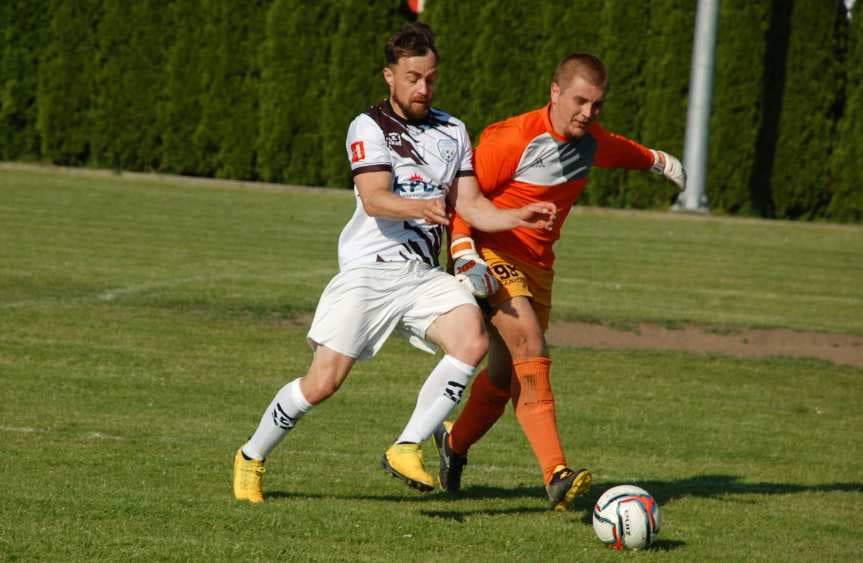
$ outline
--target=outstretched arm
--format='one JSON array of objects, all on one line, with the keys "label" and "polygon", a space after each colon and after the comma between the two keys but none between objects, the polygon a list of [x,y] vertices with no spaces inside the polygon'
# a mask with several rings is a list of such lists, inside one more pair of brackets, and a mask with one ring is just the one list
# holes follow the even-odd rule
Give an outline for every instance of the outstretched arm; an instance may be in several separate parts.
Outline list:
[{"label": "outstretched arm", "polygon": [[625,137],[604,130],[599,123],[594,123],[591,127],[591,132],[597,140],[599,146],[594,161],[594,167],[603,168],[648,169],[657,174],[660,174],[678,186],[681,191],[685,190],[686,178],[686,172],[679,160],[672,155],[663,151],[650,149]]},{"label": "outstretched arm", "polygon": [[541,230],[551,230],[556,219],[556,206],[550,202],[538,202],[514,209],[501,209],[497,207],[482,194],[475,176],[463,176],[456,179],[450,192],[450,200],[454,208],[463,219],[473,227],[486,232],[496,232],[514,229],[520,227]]}]

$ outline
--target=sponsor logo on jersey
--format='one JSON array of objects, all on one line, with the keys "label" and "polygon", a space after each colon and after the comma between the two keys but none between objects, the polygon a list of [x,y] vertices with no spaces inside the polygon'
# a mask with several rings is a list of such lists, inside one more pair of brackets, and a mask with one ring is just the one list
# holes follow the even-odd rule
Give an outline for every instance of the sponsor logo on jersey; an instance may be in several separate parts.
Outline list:
[{"label": "sponsor logo on jersey", "polygon": [[458,143],[453,139],[442,139],[438,141],[438,149],[441,156],[448,163],[453,161],[457,153],[458,147]]},{"label": "sponsor logo on jersey", "polygon": [[391,132],[386,134],[386,142],[389,147],[397,147],[401,146],[402,142],[402,138],[400,133],[396,132]]},{"label": "sponsor logo on jersey", "polygon": [[363,141],[358,141],[350,144],[351,156],[351,162],[355,163],[360,161],[364,159],[365,157],[364,145]]},{"label": "sponsor logo on jersey", "polygon": [[421,174],[414,173],[405,180],[396,177],[395,190],[400,193],[409,194],[432,193],[442,190],[439,184],[426,180]]}]

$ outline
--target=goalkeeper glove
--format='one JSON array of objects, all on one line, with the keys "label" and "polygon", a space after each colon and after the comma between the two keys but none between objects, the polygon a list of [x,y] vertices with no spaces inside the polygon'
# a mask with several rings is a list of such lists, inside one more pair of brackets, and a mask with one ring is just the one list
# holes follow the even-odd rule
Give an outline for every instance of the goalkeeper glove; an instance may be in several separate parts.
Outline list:
[{"label": "goalkeeper glove", "polygon": [[654,163],[651,168],[652,172],[662,175],[677,185],[681,191],[684,191],[686,186],[686,172],[681,163],[676,157],[662,151],[651,150],[654,157]]},{"label": "goalkeeper glove", "polygon": [[474,242],[470,237],[461,237],[452,242],[450,248],[454,264],[454,277],[470,292],[476,297],[485,298],[495,293],[499,287],[496,279],[489,270],[488,265],[477,253]]}]

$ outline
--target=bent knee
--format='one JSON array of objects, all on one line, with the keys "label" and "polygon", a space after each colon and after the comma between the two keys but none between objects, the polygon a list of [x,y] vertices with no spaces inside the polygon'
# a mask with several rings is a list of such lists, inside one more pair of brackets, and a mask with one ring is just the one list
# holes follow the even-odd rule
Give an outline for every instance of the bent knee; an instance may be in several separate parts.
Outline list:
[{"label": "bent knee", "polygon": [[489,336],[481,324],[471,330],[466,330],[455,339],[447,350],[447,353],[470,365],[476,365],[480,363],[488,351],[489,347]]},{"label": "bent knee", "polygon": [[301,389],[307,400],[310,404],[315,405],[327,399],[335,393],[341,385],[341,381],[331,378],[311,377],[307,376],[303,381]]},{"label": "bent knee", "polygon": [[524,333],[518,335],[513,339],[510,351],[513,359],[546,356],[548,355],[547,347],[543,335],[539,334]]},{"label": "bent knee", "polygon": [[347,371],[340,369],[336,365],[326,362],[313,362],[313,363],[306,375],[301,382],[301,389],[310,404],[315,405],[325,400],[334,394],[341,386],[347,375]]}]

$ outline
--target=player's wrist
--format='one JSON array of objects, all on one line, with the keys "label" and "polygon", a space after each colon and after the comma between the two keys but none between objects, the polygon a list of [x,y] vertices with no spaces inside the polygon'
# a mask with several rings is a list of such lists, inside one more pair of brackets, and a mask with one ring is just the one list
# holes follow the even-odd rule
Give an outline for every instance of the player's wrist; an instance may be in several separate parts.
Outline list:
[{"label": "player's wrist", "polygon": [[455,237],[450,245],[450,250],[452,258],[455,259],[467,256],[478,256],[474,240],[470,237],[465,235]]},{"label": "player's wrist", "polygon": [[686,182],[686,171],[681,162],[674,156],[662,151],[650,149],[654,157],[654,162],[650,170],[655,173],[663,176],[678,186],[681,191],[685,190]]},{"label": "player's wrist", "polygon": [[488,265],[479,254],[472,238],[461,236],[454,239],[451,244],[451,251],[454,269],[453,275],[462,284],[464,288],[477,297],[485,298],[495,293],[499,287],[497,281],[491,272]]},{"label": "player's wrist", "polygon": [[652,154],[654,159],[653,163],[650,168],[651,172],[661,175],[663,175],[665,170],[666,161],[664,153],[660,151],[652,149],[649,149]]}]

